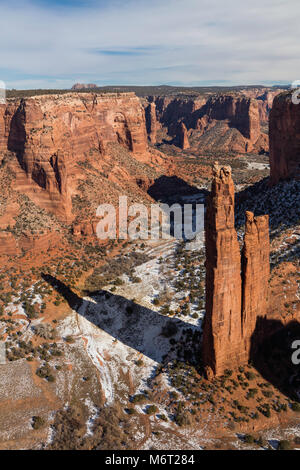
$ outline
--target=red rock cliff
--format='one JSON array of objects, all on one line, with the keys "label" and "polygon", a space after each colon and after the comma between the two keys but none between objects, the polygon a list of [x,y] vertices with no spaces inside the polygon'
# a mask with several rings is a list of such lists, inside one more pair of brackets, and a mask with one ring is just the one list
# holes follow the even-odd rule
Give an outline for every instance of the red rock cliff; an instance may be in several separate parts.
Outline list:
[{"label": "red rock cliff", "polygon": [[144,155],[147,149],[147,141],[144,112],[139,100],[134,93],[114,94],[71,93],[62,95],[46,95],[22,99],[18,104],[14,101],[8,103],[7,108],[0,108],[0,151],[8,150],[16,155],[19,165],[16,188],[26,193],[42,207],[55,213],[63,219],[69,221],[72,217],[71,197],[77,184],[76,175],[78,162],[83,161],[88,157],[101,166],[107,144],[117,142],[130,150],[137,159],[145,159]]},{"label": "red rock cliff", "polygon": [[234,225],[234,187],[230,167],[220,167],[216,164],[213,171],[214,176],[211,193],[208,199],[205,224],[206,264],[206,312],[203,331],[203,359],[208,377],[222,375],[226,369],[236,368],[240,365],[249,362],[252,336],[255,330],[257,316],[265,316],[267,308],[268,283],[269,275],[269,237],[268,216],[255,217],[251,212],[246,212],[246,220],[244,244],[241,263],[240,250]]},{"label": "red rock cliff", "polygon": [[154,102],[151,102],[146,108],[145,110],[146,120],[147,131],[149,139],[149,141],[153,144],[157,143],[156,142],[157,136],[158,123],[156,117],[156,106]]},{"label": "red rock cliff", "polygon": [[187,128],[183,122],[181,122],[178,126],[178,131],[177,136],[179,147],[184,150],[189,149],[190,147],[188,136]]},{"label": "red rock cliff", "polygon": [[289,92],[277,96],[274,100],[272,109],[270,113],[269,128],[270,162],[270,179],[272,184],[276,184],[280,180],[291,178],[300,179],[300,104],[294,104],[292,101],[292,94]]}]

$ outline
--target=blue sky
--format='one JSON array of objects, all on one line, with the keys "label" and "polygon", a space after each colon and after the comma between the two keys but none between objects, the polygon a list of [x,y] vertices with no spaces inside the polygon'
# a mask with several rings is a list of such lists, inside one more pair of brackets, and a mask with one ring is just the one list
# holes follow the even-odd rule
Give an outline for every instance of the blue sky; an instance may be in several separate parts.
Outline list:
[{"label": "blue sky", "polygon": [[217,85],[290,83],[300,79],[298,26],[300,10],[300,0],[253,0],[249,3],[238,0],[140,0],[0,0],[0,80],[5,81],[8,88],[69,88],[74,82],[120,85],[156,85],[161,84],[188,85]]}]

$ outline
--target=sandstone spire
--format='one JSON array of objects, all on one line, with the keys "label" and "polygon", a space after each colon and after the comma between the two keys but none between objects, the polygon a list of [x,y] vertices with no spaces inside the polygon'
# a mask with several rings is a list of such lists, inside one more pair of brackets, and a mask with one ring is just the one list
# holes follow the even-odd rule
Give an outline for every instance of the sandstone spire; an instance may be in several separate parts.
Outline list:
[{"label": "sandstone spire", "polygon": [[251,212],[246,212],[246,219],[244,243],[241,262],[240,250],[234,225],[234,185],[231,175],[231,168],[227,166],[222,167],[215,163],[213,170],[213,178],[211,194],[208,199],[205,222],[206,266],[206,313],[203,331],[203,360],[208,378],[225,373],[225,369],[231,369],[248,362],[250,353],[252,336],[255,330],[257,317],[266,315],[269,272],[269,237],[268,216],[255,217]]},{"label": "sandstone spire", "polygon": [[151,102],[146,109],[146,120],[147,130],[149,141],[153,144],[155,144],[157,140],[157,127],[156,110],[156,106],[154,102]]},{"label": "sandstone spire", "polygon": [[180,148],[184,150],[190,148],[187,129],[184,123],[182,121],[179,125],[178,132],[178,139]]},{"label": "sandstone spire", "polygon": [[246,211],[246,217],[244,243],[242,254],[242,280],[243,284],[242,293],[242,334],[246,351],[249,356],[251,344],[251,337],[255,329],[257,316],[262,316],[266,315],[267,307],[268,283],[270,273],[269,254],[270,250],[269,233],[269,217],[266,215],[255,217],[253,213]]}]

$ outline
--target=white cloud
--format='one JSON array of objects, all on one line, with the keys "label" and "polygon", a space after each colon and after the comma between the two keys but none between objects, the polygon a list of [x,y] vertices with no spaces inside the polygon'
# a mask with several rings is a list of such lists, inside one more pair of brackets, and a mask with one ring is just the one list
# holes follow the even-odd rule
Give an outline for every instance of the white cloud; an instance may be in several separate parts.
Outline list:
[{"label": "white cloud", "polygon": [[[66,87],[77,81],[118,84],[152,84],[165,83],[200,84],[205,81],[240,83],[260,83],[264,81],[292,81],[300,78],[299,62],[298,27],[300,5],[298,0],[253,0],[249,2],[234,0],[156,0],[108,1],[106,7],[57,9],[42,7],[29,1],[13,1],[1,4],[0,31],[0,79],[4,79],[9,87],[27,88],[37,86]],[[102,50],[127,52],[127,54],[100,54]]]}]

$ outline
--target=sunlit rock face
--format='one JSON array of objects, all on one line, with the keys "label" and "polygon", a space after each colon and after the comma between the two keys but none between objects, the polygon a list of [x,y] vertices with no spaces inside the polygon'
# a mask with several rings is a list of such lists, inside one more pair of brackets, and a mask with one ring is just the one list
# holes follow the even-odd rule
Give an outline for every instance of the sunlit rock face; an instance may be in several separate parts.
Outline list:
[{"label": "sunlit rock face", "polygon": [[234,185],[231,174],[231,167],[220,167],[216,164],[213,170],[213,178],[211,194],[208,199],[205,224],[206,262],[206,313],[203,334],[203,359],[208,377],[218,376],[223,374],[226,369],[234,369],[240,365],[248,362],[250,353],[252,336],[255,330],[257,316],[266,315],[269,272],[269,233],[268,216],[262,216],[255,218],[251,212],[246,212],[246,222],[244,244],[241,257],[240,249],[234,224]]},{"label": "sunlit rock face", "polygon": [[294,104],[292,101],[292,92],[288,92],[280,95],[275,98],[273,103],[273,107],[270,114],[269,129],[270,151],[270,178],[272,184],[276,184],[278,181],[290,178],[300,179],[300,104]]}]

